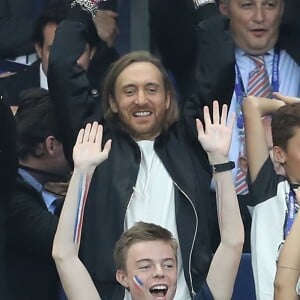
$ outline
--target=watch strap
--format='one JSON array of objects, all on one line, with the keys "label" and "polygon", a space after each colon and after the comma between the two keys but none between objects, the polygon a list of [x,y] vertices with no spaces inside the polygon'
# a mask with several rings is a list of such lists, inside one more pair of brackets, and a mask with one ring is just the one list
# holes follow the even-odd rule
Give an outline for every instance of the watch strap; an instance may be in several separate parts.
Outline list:
[{"label": "watch strap", "polygon": [[211,165],[212,171],[212,173],[215,173],[227,171],[231,170],[235,168],[235,164],[234,161],[229,161],[225,163]]}]

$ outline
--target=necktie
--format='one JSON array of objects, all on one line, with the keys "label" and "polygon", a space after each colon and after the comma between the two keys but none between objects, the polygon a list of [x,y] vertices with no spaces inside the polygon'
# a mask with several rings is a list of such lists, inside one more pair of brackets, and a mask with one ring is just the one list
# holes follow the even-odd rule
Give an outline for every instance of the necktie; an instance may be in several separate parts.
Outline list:
[{"label": "necktie", "polygon": [[250,95],[262,97],[271,98],[271,87],[269,81],[269,77],[265,66],[264,57],[262,56],[249,56],[254,62],[256,66],[254,70],[250,73],[249,77],[248,88],[247,93],[248,91],[248,95]]},{"label": "necktie", "polygon": [[[248,56],[253,60],[255,64],[255,69],[249,73],[249,78],[247,92],[247,94],[259,97],[264,97],[271,98],[272,92],[271,87],[269,81],[269,77],[266,69],[264,60],[264,56]],[[248,193],[248,188],[246,180],[246,172],[241,167],[241,160],[245,158],[245,146],[244,133],[240,137],[239,165],[237,172],[236,183],[235,185],[237,194],[244,195]]]},{"label": "necktie", "polygon": [[63,206],[63,202],[64,202],[62,199],[58,198],[55,201],[54,199],[54,203],[53,201],[55,207],[54,212],[55,215],[60,216],[61,211]]}]

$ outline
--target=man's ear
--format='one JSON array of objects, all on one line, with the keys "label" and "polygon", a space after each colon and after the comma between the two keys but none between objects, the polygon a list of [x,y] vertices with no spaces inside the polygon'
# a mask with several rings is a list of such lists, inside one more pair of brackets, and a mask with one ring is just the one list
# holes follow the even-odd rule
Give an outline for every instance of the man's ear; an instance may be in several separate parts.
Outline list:
[{"label": "man's ear", "polygon": [[166,108],[169,109],[171,101],[171,97],[169,91],[166,95]]},{"label": "man's ear", "polygon": [[286,161],[286,153],[282,148],[278,146],[274,146],[273,149],[273,153],[275,162],[277,162],[281,164],[284,164]]},{"label": "man's ear", "polygon": [[222,15],[228,16],[228,1],[231,1],[229,0],[220,0],[219,7],[219,11],[220,11]]},{"label": "man's ear", "polygon": [[40,44],[36,43],[34,43],[34,46],[37,54],[40,60],[41,58],[42,60],[42,48]]},{"label": "man's ear", "polygon": [[128,288],[129,288],[129,284],[127,275],[125,271],[118,269],[116,272],[116,279],[123,287]]},{"label": "man's ear", "polygon": [[55,154],[56,146],[56,138],[53,136],[48,136],[45,140],[44,144],[45,146],[45,150],[47,153],[47,154],[51,155],[51,156]]},{"label": "man's ear", "polygon": [[90,54],[89,60],[92,60],[94,56],[96,51],[96,47],[95,46],[91,49]]},{"label": "man's ear", "polygon": [[114,113],[118,113],[118,108],[115,100],[110,94],[109,99],[109,104],[111,109]]}]

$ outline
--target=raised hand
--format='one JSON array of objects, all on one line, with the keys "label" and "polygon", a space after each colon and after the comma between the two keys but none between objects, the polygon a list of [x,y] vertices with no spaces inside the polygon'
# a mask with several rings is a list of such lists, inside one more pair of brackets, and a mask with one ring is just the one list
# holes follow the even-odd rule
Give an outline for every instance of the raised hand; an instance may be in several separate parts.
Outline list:
[{"label": "raised hand", "polygon": [[92,19],[94,23],[99,37],[106,43],[108,47],[112,47],[114,43],[115,38],[119,31],[116,19],[118,15],[117,13],[109,10],[99,10],[96,14],[96,16]]},{"label": "raised hand", "polygon": [[107,159],[111,148],[111,140],[108,140],[102,149],[102,143],[103,127],[96,122],[91,125],[90,123],[86,125],[85,129],[81,129],[78,134],[77,138],[76,143],[73,149],[73,159],[75,168],[82,169],[80,170],[85,170],[89,168],[95,168],[105,160]]},{"label": "raised hand", "polygon": [[223,105],[221,114],[220,116],[219,110],[219,106],[218,101],[215,100],[213,103],[213,108],[212,121],[210,116],[208,107],[206,105],[203,110],[205,126],[205,131],[203,125],[199,119],[196,120],[196,124],[198,133],[198,139],[204,149],[207,153],[210,160],[214,157],[227,158],[231,142],[232,131],[235,118],[234,116],[231,117],[229,122],[227,125],[227,105]]},{"label": "raised hand", "polygon": [[282,101],[286,104],[290,104],[295,103],[300,101],[300,98],[297,97],[285,96],[277,92],[274,92],[273,94],[276,98],[277,99]]}]

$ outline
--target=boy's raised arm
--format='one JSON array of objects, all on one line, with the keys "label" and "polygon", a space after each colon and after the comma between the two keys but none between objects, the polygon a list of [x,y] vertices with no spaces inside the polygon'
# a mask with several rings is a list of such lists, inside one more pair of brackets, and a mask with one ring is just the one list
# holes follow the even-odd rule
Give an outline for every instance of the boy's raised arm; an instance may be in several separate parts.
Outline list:
[{"label": "boy's raised arm", "polygon": [[97,166],[107,159],[111,145],[111,141],[108,141],[101,149],[102,137],[102,126],[95,122],[92,125],[88,123],[85,129],[80,129],[73,152],[74,170],[64,203],[54,241],[52,254],[65,292],[69,300],[96,299],[101,299],[88,272],[78,257],[82,219],[84,210],[84,206],[86,199],[91,178]]},{"label": "boy's raised arm", "polygon": [[234,166],[233,162],[229,162],[228,155],[234,121],[232,116],[227,126],[227,106],[223,104],[221,116],[219,113],[219,106],[217,101],[213,102],[213,116],[211,121],[209,114],[208,107],[204,108],[205,131],[201,122],[197,120],[198,139],[207,153],[210,163],[214,169],[213,176],[216,184],[217,198],[217,204],[221,241],[219,246],[212,260],[210,268],[207,277],[207,283],[213,295],[214,299],[230,299],[232,295],[235,280],[238,269],[241,256],[244,239],[244,231],[231,171]]}]

